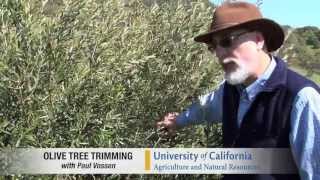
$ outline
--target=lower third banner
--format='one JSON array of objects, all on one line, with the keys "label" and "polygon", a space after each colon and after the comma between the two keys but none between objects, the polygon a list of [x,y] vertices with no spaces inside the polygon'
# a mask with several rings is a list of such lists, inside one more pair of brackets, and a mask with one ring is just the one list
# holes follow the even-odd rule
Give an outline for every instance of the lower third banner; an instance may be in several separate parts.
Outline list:
[{"label": "lower third banner", "polygon": [[149,148],[59,148],[36,149],[0,149],[0,175],[19,174],[290,174],[297,173],[291,153],[290,149],[273,148]]}]

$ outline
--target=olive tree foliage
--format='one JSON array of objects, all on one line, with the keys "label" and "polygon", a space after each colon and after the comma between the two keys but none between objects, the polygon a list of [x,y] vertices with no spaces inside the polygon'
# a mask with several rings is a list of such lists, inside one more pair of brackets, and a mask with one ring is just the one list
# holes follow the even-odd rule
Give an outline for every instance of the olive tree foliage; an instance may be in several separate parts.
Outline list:
[{"label": "olive tree foliage", "polygon": [[[206,0],[178,1],[165,1],[150,6],[141,0],[124,2],[116,0],[89,0],[85,1],[73,0],[58,1],[58,5],[50,1],[44,2],[32,0],[2,0],[0,6],[1,22],[0,48],[0,147],[162,147],[175,146],[184,147],[205,146],[206,136],[201,126],[185,129],[173,140],[160,141],[154,125],[166,112],[181,111],[190,104],[195,97],[214,89],[221,78],[220,70],[212,55],[207,52],[206,47],[193,41],[194,36],[206,31],[211,19],[212,8]],[[210,126],[213,136],[211,144],[218,144],[219,126]]]}]

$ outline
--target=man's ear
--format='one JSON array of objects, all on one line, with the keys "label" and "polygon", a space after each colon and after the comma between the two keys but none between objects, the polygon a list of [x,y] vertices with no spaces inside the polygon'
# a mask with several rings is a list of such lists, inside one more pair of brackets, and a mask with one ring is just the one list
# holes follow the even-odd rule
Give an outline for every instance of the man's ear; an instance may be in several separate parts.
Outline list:
[{"label": "man's ear", "polygon": [[260,50],[264,49],[265,43],[264,37],[263,37],[262,33],[258,32],[256,34],[256,41],[258,49]]}]

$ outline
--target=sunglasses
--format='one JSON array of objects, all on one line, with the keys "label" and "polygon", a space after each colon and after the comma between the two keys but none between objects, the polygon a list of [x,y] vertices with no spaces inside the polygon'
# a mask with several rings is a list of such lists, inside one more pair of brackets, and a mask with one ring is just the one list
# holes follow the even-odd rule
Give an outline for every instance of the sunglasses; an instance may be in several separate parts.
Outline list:
[{"label": "sunglasses", "polygon": [[219,39],[213,38],[211,42],[208,46],[208,50],[212,52],[216,49],[218,45],[223,48],[229,48],[233,45],[234,41],[238,39],[241,35],[248,33],[248,31],[243,32],[237,33],[227,35],[224,37]]}]

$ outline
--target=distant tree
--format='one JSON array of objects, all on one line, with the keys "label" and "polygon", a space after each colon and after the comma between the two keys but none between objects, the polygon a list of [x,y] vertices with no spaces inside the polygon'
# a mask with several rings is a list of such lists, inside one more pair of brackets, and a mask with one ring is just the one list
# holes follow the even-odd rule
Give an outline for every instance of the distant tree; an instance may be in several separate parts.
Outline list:
[{"label": "distant tree", "polygon": [[320,48],[320,41],[315,34],[314,32],[313,34],[311,34],[307,37],[306,42],[306,44],[311,46],[314,48],[312,49],[316,49]]}]

